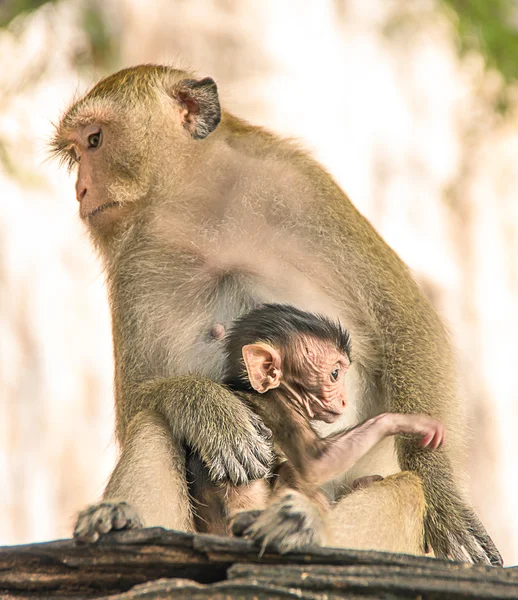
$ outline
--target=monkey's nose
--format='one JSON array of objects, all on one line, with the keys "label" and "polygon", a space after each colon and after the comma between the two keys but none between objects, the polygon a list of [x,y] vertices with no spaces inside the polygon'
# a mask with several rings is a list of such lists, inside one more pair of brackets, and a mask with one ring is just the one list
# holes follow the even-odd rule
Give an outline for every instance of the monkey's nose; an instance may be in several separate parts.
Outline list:
[{"label": "monkey's nose", "polygon": [[87,192],[87,190],[86,186],[81,186],[83,187],[77,187],[76,190],[76,195],[78,202],[81,202],[85,196]]}]

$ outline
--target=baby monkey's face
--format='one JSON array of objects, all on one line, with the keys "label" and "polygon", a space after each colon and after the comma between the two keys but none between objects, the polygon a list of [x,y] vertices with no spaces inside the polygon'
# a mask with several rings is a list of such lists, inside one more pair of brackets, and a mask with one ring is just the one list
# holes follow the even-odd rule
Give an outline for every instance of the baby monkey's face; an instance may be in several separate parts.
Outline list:
[{"label": "baby monkey's face", "polygon": [[343,413],[346,406],[345,376],[350,364],[350,358],[339,350],[332,342],[308,335],[293,336],[289,343],[276,346],[263,342],[247,345],[242,348],[243,357],[250,383],[259,394],[276,388],[291,402],[296,403],[308,418],[332,423]]},{"label": "baby monkey's face", "polygon": [[294,341],[281,358],[284,367],[280,387],[286,387],[303,407],[310,419],[320,420],[329,423],[334,422],[344,411],[346,404],[345,376],[350,364],[350,360],[348,356],[342,353],[330,341],[323,341],[310,336],[300,336]]}]

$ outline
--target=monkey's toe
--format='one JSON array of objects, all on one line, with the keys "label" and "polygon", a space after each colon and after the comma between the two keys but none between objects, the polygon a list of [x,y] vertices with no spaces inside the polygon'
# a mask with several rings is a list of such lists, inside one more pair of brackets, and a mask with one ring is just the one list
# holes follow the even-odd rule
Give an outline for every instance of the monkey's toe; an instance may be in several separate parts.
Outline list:
[{"label": "monkey's toe", "polygon": [[74,538],[77,542],[84,543],[95,543],[101,535],[105,534],[112,530],[129,529],[142,527],[142,524],[135,510],[127,502],[104,502],[89,507],[79,514],[74,531]]},{"label": "monkey's toe", "polygon": [[298,492],[290,491],[282,496],[265,510],[261,512],[257,519],[244,531],[244,536],[252,539],[262,547],[262,552],[266,549],[273,550],[282,554],[306,549],[313,546],[325,545],[324,525],[321,514],[313,502]]}]

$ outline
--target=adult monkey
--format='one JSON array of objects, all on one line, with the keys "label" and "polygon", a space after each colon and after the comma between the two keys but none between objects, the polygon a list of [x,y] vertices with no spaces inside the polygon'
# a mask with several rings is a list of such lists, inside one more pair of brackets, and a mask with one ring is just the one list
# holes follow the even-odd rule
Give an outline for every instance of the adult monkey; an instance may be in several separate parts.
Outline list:
[{"label": "adult monkey", "polygon": [[452,354],[443,325],[404,264],[358,212],[326,171],[296,145],[221,111],[215,81],[163,66],[145,65],[121,71],[102,80],[61,118],[52,148],[72,165],[79,162],[76,190],[82,217],[106,267],[113,324],[117,436],[123,451],[100,504],[81,513],[75,532],[79,538],[95,540],[99,533],[138,522],[131,503],[145,524],[192,530],[192,513],[185,480],[183,443],[197,450],[215,479],[242,485],[266,474],[271,456],[266,433],[258,419],[218,382],[225,362],[219,340],[219,329],[261,302],[282,302],[340,319],[355,341],[353,405],[347,415],[351,425],[383,411],[426,413],[443,421],[451,434],[447,449],[429,454],[408,438],[396,441],[397,461],[388,441],[346,476],[346,481],[374,473],[385,476],[403,469],[416,473],[386,479],[345,497],[332,513],[343,527],[342,546],[417,551],[399,535],[404,527],[413,529],[411,539],[422,538],[423,519],[426,541],[437,556],[501,565],[501,557],[480,522],[459,491],[456,464],[462,427]]}]

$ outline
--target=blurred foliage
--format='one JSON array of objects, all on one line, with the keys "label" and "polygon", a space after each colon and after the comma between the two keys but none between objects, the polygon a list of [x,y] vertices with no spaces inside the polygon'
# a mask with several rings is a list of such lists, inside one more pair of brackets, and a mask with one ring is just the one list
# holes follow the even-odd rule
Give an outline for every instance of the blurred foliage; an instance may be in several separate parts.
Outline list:
[{"label": "blurred foliage", "polygon": [[119,37],[113,29],[112,25],[108,20],[99,3],[95,0],[87,3],[83,13],[83,29],[87,35],[90,42],[90,58],[94,67],[103,70],[110,70],[117,68],[120,55],[118,41]]},{"label": "blurred foliage", "polygon": [[459,49],[462,54],[472,50],[480,51],[487,61],[487,65],[500,71],[507,83],[518,80],[518,4],[518,0],[441,0],[442,4],[454,11],[455,23],[458,30]]},{"label": "blurred foliage", "polygon": [[[502,74],[506,82],[516,81],[518,77],[518,21],[518,0],[438,0],[441,4],[449,9],[458,31],[459,52],[464,53],[471,50],[477,50],[485,56],[488,66],[498,69]],[[93,66],[108,68],[112,66],[117,56],[113,33],[98,2],[93,0],[85,5],[84,28],[91,41]],[[45,4],[54,2],[56,0],[0,0],[0,27],[5,27],[19,14],[32,11]]]},{"label": "blurred foliage", "polygon": [[[78,55],[77,59],[78,67],[91,67],[98,68],[102,71],[117,67],[117,61],[119,57],[118,46],[118,37],[114,31],[112,24],[108,21],[101,5],[101,0],[86,0],[83,4],[82,27],[90,42],[88,52]],[[53,4],[57,0],[0,0],[0,28],[8,26],[18,15],[27,14],[39,8],[45,4]]]},{"label": "blurred foliage", "polygon": [[33,11],[45,4],[49,3],[49,0],[0,0],[0,27],[5,27],[17,16],[22,13]]}]

